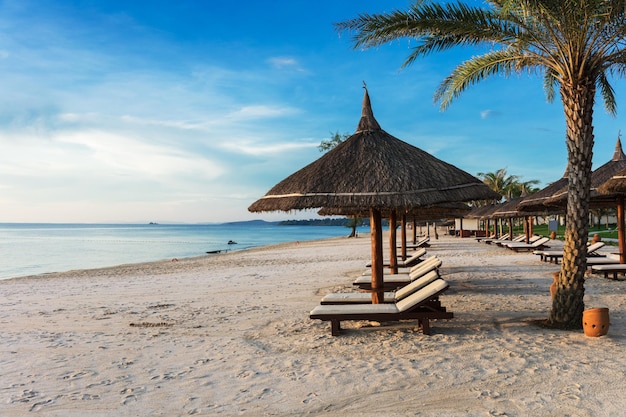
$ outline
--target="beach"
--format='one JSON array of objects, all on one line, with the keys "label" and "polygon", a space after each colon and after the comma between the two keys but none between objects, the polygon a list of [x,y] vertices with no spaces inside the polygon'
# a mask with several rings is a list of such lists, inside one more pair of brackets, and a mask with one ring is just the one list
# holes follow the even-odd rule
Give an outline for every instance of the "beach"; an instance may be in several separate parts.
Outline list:
[{"label": "beach", "polygon": [[451,286],[439,299],[455,317],[451,320],[431,322],[432,335],[423,335],[414,322],[395,323],[343,322],[343,335],[332,337],[329,323],[308,319],[309,311],[329,292],[355,291],[351,281],[363,272],[371,254],[369,235],[304,242],[292,242],[217,255],[52,274],[0,281],[0,416],[13,416],[353,416],[623,416],[626,402],[622,394],[626,364],[625,283],[590,274],[585,285],[585,307],[610,307],[611,324],[608,336],[590,338],[581,331],[561,331],[537,326],[537,320],[547,318],[551,304],[549,288],[556,265],[542,262],[533,253],[519,253],[474,241],[442,235],[426,251],[442,259],[441,275]]}]

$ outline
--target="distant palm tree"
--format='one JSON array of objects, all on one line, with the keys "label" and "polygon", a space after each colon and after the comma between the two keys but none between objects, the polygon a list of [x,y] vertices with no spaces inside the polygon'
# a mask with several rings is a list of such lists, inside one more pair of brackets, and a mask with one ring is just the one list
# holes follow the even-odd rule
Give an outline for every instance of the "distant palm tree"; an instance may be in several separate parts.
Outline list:
[{"label": "distant palm tree", "polygon": [[492,75],[528,72],[542,74],[548,99],[552,102],[558,85],[565,116],[569,187],[563,261],[548,323],[561,328],[581,328],[588,229],[589,197],[593,143],[593,111],[597,89],[609,113],[614,114],[616,110],[615,98],[608,76],[623,76],[626,70],[626,0],[487,0],[476,6],[460,2],[447,4],[418,0],[406,11],[395,11],[377,15],[361,14],[357,18],[336,24],[338,31],[353,30],[355,48],[375,47],[402,38],[418,39],[417,43],[403,65],[409,65],[419,57],[459,46],[485,46],[492,49],[482,55],[475,56],[457,66],[435,91],[435,98],[444,109],[468,87]]},{"label": "distant palm tree", "polygon": [[521,197],[523,193],[530,194],[537,191],[537,188],[533,185],[539,184],[539,180],[532,180],[524,182],[520,182],[520,177],[516,175],[508,175],[505,167],[493,172],[486,173],[480,172],[476,174],[483,182],[493,190],[502,195],[508,200],[509,200]]}]

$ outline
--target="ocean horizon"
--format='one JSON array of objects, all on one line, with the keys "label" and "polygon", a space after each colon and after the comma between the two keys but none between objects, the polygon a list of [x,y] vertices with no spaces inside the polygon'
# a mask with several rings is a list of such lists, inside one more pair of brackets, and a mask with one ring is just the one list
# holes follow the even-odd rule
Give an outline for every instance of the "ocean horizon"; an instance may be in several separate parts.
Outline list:
[{"label": "ocean horizon", "polygon": [[278,222],[268,222],[260,220],[211,224],[91,224],[69,223],[0,223],[0,279],[37,275],[80,269],[89,269],[136,263],[201,256],[286,242],[312,240],[344,236],[350,234],[350,229],[344,226],[297,225],[282,225]]}]

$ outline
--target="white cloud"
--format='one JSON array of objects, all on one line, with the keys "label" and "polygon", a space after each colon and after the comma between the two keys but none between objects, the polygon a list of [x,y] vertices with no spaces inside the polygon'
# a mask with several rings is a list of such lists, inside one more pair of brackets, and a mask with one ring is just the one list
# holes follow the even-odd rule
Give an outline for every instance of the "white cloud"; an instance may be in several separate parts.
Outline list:
[{"label": "white cloud", "polygon": [[280,69],[293,69],[297,71],[304,71],[304,70],[296,59],[292,57],[272,57],[267,60],[269,64],[275,68]]},{"label": "white cloud", "polygon": [[281,142],[261,143],[243,140],[238,142],[226,141],[221,144],[221,148],[237,153],[256,156],[267,155],[274,155],[283,154],[286,152],[302,149],[311,149],[319,146],[320,141],[286,142]]},{"label": "white cloud", "polygon": [[480,112],[481,119],[486,119],[495,117],[499,117],[501,114],[501,112],[495,110],[487,109]]}]

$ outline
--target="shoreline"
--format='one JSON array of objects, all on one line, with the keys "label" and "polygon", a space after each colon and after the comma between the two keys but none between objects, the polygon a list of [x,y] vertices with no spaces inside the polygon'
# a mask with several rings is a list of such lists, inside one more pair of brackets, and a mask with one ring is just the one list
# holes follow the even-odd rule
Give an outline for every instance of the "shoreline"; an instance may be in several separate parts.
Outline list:
[{"label": "shoreline", "polygon": [[[135,269],[148,268],[159,266],[169,263],[188,262],[198,261],[203,259],[232,254],[252,251],[277,249],[298,243],[313,242],[338,239],[344,239],[347,237],[329,237],[327,238],[276,243],[265,245],[251,246],[239,249],[229,249],[219,253],[207,253],[200,255],[185,257],[177,257],[169,259],[164,259],[140,262],[126,263],[100,267],[71,269],[63,271],[46,272],[39,274],[27,275],[4,278],[0,278],[0,282],[24,279],[29,279],[46,278],[71,274],[81,275],[85,276],[93,274],[99,276],[109,272],[115,274],[117,269],[131,270]],[[171,269],[165,268],[157,268],[162,270],[166,273],[172,272],[175,268]]]},{"label": "shoreline", "polygon": [[456,316],[452,320],[432,322],[432,336],[424,336],[412,322],[381,324],[370,322],[345,322],[343,335],[332,338],[328,324],[308,319],[308,313],[327,292],[354,291],[351,280],[362,273],[371,252],[367,234],[357,238],[337,238],[273,245],[216,256],[59,273],[49,277],[26,277],[0,281],[0,327],[1,398],[4,416],[40,415],[47,416],[221,415],[396,416],[412,415],[459,416],[505,415],[510,416],[542,415],[619,416],[626,404],[620,393],[626,359],[620,354],[626,345],[626,281],[611,281],[592,275],[586,280],[586,307],[610,307],[611,325],[608,336],[590,339],[582,333],[540,328],[532,322],[549,315],[551,274],[558,266],[540,262],[535,255],[515,253],[466,239],[446,237],[431,241],[427,253],[442,259],[441,275],[451,285],[440,301]]}]

